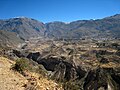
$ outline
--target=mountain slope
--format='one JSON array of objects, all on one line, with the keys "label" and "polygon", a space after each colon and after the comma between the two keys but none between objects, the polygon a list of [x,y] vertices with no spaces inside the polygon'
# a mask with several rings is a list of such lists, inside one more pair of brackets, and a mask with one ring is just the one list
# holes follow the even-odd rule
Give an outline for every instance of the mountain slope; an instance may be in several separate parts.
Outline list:
[{"label": "mountain slope", "polygon": [[17,72],[16,72],[10,68],[16,63],[12,60],[10,60],[4,57],[1,57],[0,55],[0,90],[63,90],[61,86],[52,80],[49,80],[41,75],[42,74],[38,74],[33,72],[27,72],[25,73],[28,75],[24,76],[21,74]]},{"label": "mountain slope", "polygon": [[12,64],[14,64],[14,62],[9,60],[9,59],[2,57],[0,57],[0,90],[24,90],[26,89],[22,86],[27,83],[27,79],[24,78],[21,74],[17,73],[13,72],[15,71],[10,70]]},{"label": "mountain slope", "polygon": [[4,47],[5,46],[14,46],[18,45],[18,44],[23,42],[23,40],[22,40],[18,37],[17,37],[16,33],[3,30],[0,30],[0,46]]},{"label": "mountain slope", "polygon": [[59,38],[57,39],[64,38],[72,39],[77,38],[75,39],[84,38],[99,38],[97,39],[106,38],[120,38],[120,14],[116,14],[116,15],[108,17],[102,19],[92,20],[80,20],[68,23],[67,24],[63,22],[59,22],[59,21],[47,23],[45,24],[36,20],[30,18],[22,17],[17,18],[13,18],[6,20],[0,20],[0,30],[11,31],[11,32],[15,32],[21,39],[26,40],[32,37],[43,37],[45,36],[51,38]]},{"label": "mountain slope", "polygon": [[21,18],[13,18],[6,20],[0,20],[0,29],[3,30],[15,32],[18,36],[19,34],[19,37],[23,39],[27,39],[31,37],[37,37],[41,35],[41,36],[45,34],[44,33],[45,28],[43,23],[42,22],[38,22],[38,21],[33,19],[24,17],[19,17]]}]

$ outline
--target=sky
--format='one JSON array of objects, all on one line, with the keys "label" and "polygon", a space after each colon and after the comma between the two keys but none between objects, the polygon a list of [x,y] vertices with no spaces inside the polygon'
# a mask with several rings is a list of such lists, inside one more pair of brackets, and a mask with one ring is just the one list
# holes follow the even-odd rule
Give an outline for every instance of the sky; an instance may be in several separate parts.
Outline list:
[{"label": "sky", "polygon": [[23,16],[36,19],[43,22],[59,21],[68,22],[79,20],[99,19],[109,16],[117,14],[120,14],[120,0],[0,0],[0,19],[7,19],[15,17]]}]

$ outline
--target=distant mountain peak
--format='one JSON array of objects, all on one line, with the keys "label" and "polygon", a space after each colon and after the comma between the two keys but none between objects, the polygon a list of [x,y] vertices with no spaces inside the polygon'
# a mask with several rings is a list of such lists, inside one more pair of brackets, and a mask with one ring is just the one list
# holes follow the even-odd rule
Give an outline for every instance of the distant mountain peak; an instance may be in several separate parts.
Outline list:
[{"label": "distant mountain peak", "polygon": [[120,14],[116,14],[113,16],[120,16]]},{"label": "distant mountain peak", "polygon": [[117,14],[111,17],[117,18],[120,18],[120,14]]},{"label": "distant mountain peak", "polygon": [[4,19],[9,21],[10,20],[20,20],[18,19],[23,20],[36,20],[28,17],[22,16],[17,16],[19,17],[15,17],[8,19]]},{"label": "distant mountain peak", "polygon": [[115,19],[120,19],[120,14],[116,14],[114,15],[109,17],[103,18],[106,19],[112,19],[110,18]]}]

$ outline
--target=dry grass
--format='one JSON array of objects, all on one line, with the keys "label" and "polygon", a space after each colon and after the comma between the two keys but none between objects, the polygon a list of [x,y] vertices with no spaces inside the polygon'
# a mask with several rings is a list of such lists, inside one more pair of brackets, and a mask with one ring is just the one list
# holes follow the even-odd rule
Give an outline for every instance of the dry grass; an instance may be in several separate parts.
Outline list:
[{"label": "dry grass", "polygon": [[113,68],[120,67],[120,66],[119,62],[118,64],[111,62],[110,62],[106,64],[101,64],[100,67],[105,68]]},{"label": "dry grass", "polygon": [[24,87],[22,87],[26,82],[27,84],[27,80],[20,74],[11,70],[10,69],[12,64],[14,64],[14,62],[7,59],[8,58],[0,57],[0,90],[24,90]]},{"label": "dry grass", "polygon": [[21,75],[20,73],[16,72],[13,70],[11,70],[11,66],[15,64],[15,62],[8,59],[4,57],[0,57],[0,90],[63,90],[62,87],[53,81],[51,80],[49,80],[40,74],[27,71],[25,72],[25,76]]}]

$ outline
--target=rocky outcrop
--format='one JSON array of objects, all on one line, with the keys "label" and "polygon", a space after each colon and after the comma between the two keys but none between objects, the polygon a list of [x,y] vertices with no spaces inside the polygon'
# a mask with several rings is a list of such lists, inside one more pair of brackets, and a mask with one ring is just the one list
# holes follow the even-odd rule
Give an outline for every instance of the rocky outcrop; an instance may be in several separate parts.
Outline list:
[{"label": "rocky outcrop", "polygon": [[18,58],[24,57],[24,58],[28,56],[29,52],[24,50],[18,51],[20,50],[12,50],[11,53],[12,53],[18,57],[20,57]]},{"label": "rocky outcrop", "polygon": [[27,57],[29,59],[33,59],[31,60],[37,61],[38,59],[39,57],[40,59],[41,54],[38,52],[34,52],[36,53],[29,53]]},{"label": "rocky outcrop", "polygon": [[[101,87],[102,89],[103,90],[119,90],[120,89],[120,85],[119,80],[120,80],[120,76],[117,76],[116,78],[115,72],[116,71],[111,68],[109,69],[101,68],[97,68],[97,69],[89,71],[86,78],[85,78],[83,87],[84,89],[85,90],[100,90]],[[116,79],[117,77],[117,81]]]},{"label": "rocky outcrop", "polygon": [[54,72],[52,73],[52,77],[54,77],[54,79],[59,80],[61,81],[62,79],[62,81],[66,79],[67,80],[79,78],[81,78],[81,74],[80,76],[79,72],[84,72],[85,75],[85,71],[82,71],[84,70],[77,68],[79,67],[74,66],[74,64],[69,62],[70,61],[67,61],[57,58],[50,57],[46,59],[45,58],[38,60],[38,63],[43,65],[46,69],[47,70]]}]

